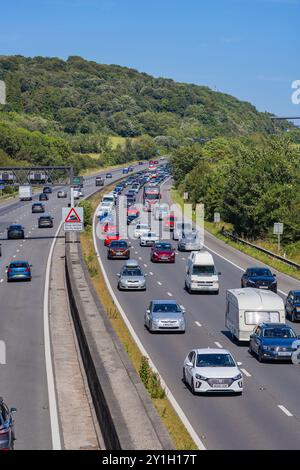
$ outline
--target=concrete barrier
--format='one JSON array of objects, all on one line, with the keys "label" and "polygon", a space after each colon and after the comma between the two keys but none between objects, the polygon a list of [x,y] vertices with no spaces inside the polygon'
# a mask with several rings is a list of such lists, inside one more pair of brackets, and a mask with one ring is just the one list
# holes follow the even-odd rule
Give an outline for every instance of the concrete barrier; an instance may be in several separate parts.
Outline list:
[{"label": "concrete barrier", "polygon": [[70,306],[80,349],[97,417],[107,449],[139,450],[137,449],[169,450],[174,448],[172,442],[139,377],[132,365],[109,320],[95,291],[83,259],[79,238],[77,234],[69,234],[66,239],[66,276]]}]

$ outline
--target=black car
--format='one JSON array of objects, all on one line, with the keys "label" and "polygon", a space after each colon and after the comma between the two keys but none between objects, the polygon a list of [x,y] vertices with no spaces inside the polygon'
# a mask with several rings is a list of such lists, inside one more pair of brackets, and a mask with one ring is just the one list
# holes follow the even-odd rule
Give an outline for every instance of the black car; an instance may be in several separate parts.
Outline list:
[{"label": "black car", "polygon": [[112,178],[112,173],[108,172],[107,174],[106,172],[106,178],[109,179],[107,178]]},{"label": "black car", "polygon": [[43,204],[41,203],[36,203],[32,204],[32,213],[38,213],[45,212],[45,208]]},{"label": "black car", "polygon": [[259,362],[263,362],[267,360],[291,360],[292,354],[297,348],[293,348],[293,344],[298,338],[294,330],[289,325],[278,323],[262,323],[257,325],[254,331],[250,336],[249,353],[257,355]]},{"label": "black car", "polygon": [[47,214],[40,216],[38,220],[38,228],[52,228],[53,226],[53,218],[51,215]]},{"label": "black car", "polygon": [[286,317],[293,322],[298,321],[300,320],[300,290],[291,290],[288,294],[285,305]]},{"label": "black car", "polygon": [[47,194],[51,194],[52,192],[52,188],[50,187],[44,187],[43,189],[43,193]]},{"label": "black car", "polygon": [[39,196],[39,201],[48,201],[49,199],[47,194],[45,193],[41,193]]},{"label": "black car", "polygon": [[17,412],[16,408],[9,409],[1,396],[0,398],[0,450],[4,451],[5,450],[13,450],[14,448],[15,433],[14,428],[14,420],[13,415]]},{"label": "black car", "polygon": [[251,267],[253,268],[248,268],[242,276],[241,281],[241,288],[247,287],[251,287],[271,290],[276,293],[277,291],[277,282],[276,275],[271,272],[269,268],[263,267]]},{"label": "black car", "polygon": [[21,225],[17,224],[11,224],[7,229],[7,239],[24,239],[24,229]]}]

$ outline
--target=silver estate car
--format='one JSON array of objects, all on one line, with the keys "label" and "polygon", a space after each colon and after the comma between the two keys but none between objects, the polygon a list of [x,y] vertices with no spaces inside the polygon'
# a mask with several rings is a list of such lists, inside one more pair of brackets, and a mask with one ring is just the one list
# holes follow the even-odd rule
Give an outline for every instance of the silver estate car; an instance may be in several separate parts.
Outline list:
[{"label": "silver estate car", "polygon": [[146,291],[146,276],[143,272],[141,268],[136,260],[130,259],[126,263],[122,268],[120,273],[117,276],[119,277],[118,286],[118,290],[141,290]]},{"label": "silver estate car", "polygon": [[185,233],[179,241],[178,244],[178,250],[181,251],[197,251],[201,250],[202,246],[201,240],[197,234],[198,233],[192,232],[187,232],[189,233]]},{"label": "silver estate car", "polygon": [[146,311],[144,321],[145,325],[150,332],[166,331],[164,332],[176,332],[185,333],[186,323],[184,314],[186,310],[181,306],[174,300],[152,300],[149,307]]}]

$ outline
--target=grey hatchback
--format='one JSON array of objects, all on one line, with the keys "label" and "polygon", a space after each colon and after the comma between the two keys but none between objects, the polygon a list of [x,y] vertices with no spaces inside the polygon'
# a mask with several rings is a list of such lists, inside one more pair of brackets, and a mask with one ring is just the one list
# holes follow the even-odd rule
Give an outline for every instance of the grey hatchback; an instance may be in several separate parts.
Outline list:
[{"label": "grey hatchback", "polygon": [[130,259],[126,263],[122,268],[120,273],[118,275],[119,278],[118,287],[119,290],[139,290],[146,291],[146,280],[145,275],[142,270],[137,261]]},{"label": "grey hatchback", "polygon": [[150,332],[167,331],[174,331],[182,333],[185,333],[186,323],[184,315],[185,311],[184,307],[180,305],[174,300],[152,300],[149,307],[146,311],[144,319],[145,326],[149,329]]}]

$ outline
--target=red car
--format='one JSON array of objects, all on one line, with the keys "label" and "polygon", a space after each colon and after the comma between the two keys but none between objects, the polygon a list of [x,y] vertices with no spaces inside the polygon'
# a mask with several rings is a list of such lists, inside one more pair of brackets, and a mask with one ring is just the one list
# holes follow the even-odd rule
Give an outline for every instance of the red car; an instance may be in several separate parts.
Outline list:
[{"label": "red car", "polygon": [[112,240],[109,246],[107,256],[108,259],[129,259],[130,257],[130,251],[129,246],[126,240]]},{"label": "red car", "polygon": [[162,262],[175,263],[175,251],[171,244],[172,243],[157,241],[159,242],[156,242],[152,245],[150,258],[152,262]]},{"label": "red car", "polygon": [[175,223],[177,219],[174,215],[175,214],[170,214],[164,218],[164,229],[167,230],[173,231],[174,229]]},{"label": "red car", "polygon": [[109,246],[111,242],[111,241],[115,240],[119,240],[120,238],[120,237],[119,233],[115,232],[108,232],[104,241],[104,245],[107,246]]},{"label": "red car", "polygon": [[132,215],[136,215],[134,216],[139,217],[140,213],[139,210],[138,210],[135,208],[131,206],[131,207],[127,209],[127,216]]}]

